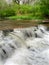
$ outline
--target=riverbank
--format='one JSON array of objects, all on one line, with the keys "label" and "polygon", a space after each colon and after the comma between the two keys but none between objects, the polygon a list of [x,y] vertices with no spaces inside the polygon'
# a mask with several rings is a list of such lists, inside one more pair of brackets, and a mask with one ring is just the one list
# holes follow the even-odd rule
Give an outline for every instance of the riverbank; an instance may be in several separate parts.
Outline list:
[{"label": "riverbank", "polygon": [[40,25],[40,24],[45,25],[49,27],[49,20],[2,20],[4,21],[0,21],[0,30],[9,29],[19,28],[30,27]]}]

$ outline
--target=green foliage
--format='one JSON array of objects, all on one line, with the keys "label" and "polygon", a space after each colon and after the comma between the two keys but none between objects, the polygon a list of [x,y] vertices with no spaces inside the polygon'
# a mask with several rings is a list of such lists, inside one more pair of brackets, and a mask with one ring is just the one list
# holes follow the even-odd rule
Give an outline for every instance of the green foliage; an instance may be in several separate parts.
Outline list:
[{"label": "green foliage", "polygon": [[40,4],[41,8],[42,15],[45,17],[49,18],[49,0],[41,0]]},{"label": "green foliage", "polygon": [[36,16],[41,16],[40,6],[38,5],[34,5],[32,11],[33,15]]},{"label": "green foliage", "polygon": [[3,5],[0,9],[0,18],[3,18],[15,15],[15,11],[11,5],[4,4],[6,5],[4,7]]},{"label": "green foliage", "polygon": [[32,11],[33,7],[28,5],[21,5],[19,10],[20,12],[20,14],[28,14],[32,13]]},{"label": "green foliage", "polygon": [[[40,3],[39,2],[33,5],[28,5],[27,3],[26,5],[20,5],[15,3],[15,4],[7,5],[7,4],[4,4],[4,5],[0,4],[0,16],[1,18],[4,18],[4,17],[10,17],[11,19],[13,18],[13,19],[34,19],[36,18],[39,19],[39,18],[45,18],[46,17],[48,18],[49,17],[49,0],[41,0]],[[12,17],[12,16],[16,16],[16,17]],[[11,18],[12,17],[12,18]]]}]

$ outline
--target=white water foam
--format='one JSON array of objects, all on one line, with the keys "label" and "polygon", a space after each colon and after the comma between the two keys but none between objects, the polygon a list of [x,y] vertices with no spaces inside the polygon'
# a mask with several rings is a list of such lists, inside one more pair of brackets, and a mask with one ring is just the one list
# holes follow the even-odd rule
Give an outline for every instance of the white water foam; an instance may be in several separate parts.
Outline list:
[{"label": "white water foam", "polygon": [[49,65],[49,31],[47,31],[47,27],[43,26],[44,25],[39,25],[39,26],[27,28],[19,29],[14,29],[14,31],[12,32],[7,32],[9,33],[5,36],[3,33],[3,31],[0,31],[0,65]]}]

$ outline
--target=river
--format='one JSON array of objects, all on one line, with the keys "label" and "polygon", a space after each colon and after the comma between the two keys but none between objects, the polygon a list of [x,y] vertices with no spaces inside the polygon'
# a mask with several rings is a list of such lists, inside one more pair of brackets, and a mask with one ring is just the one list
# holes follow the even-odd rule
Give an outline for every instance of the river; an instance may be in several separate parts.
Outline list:
[{"label": "river", "polygon": [[48,27],[41,25],[37,25],[39,26],[35,26],[24,28],[16,28],[12,29],[8,30],[10,29],[6,30],[0,30],[0,65],[49,65],[49,28],[46,28]]}]

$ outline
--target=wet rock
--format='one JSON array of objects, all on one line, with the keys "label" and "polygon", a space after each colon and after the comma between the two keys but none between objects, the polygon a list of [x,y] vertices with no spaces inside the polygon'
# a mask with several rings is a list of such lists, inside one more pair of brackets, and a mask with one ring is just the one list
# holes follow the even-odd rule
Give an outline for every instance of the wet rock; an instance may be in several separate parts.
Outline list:
[{"label": "wet rock", "polygon": [[7,36],[9,32],[13,32],[13,29],[8,29],[10,30],[3,30],[3,35],[6,36]]}]

